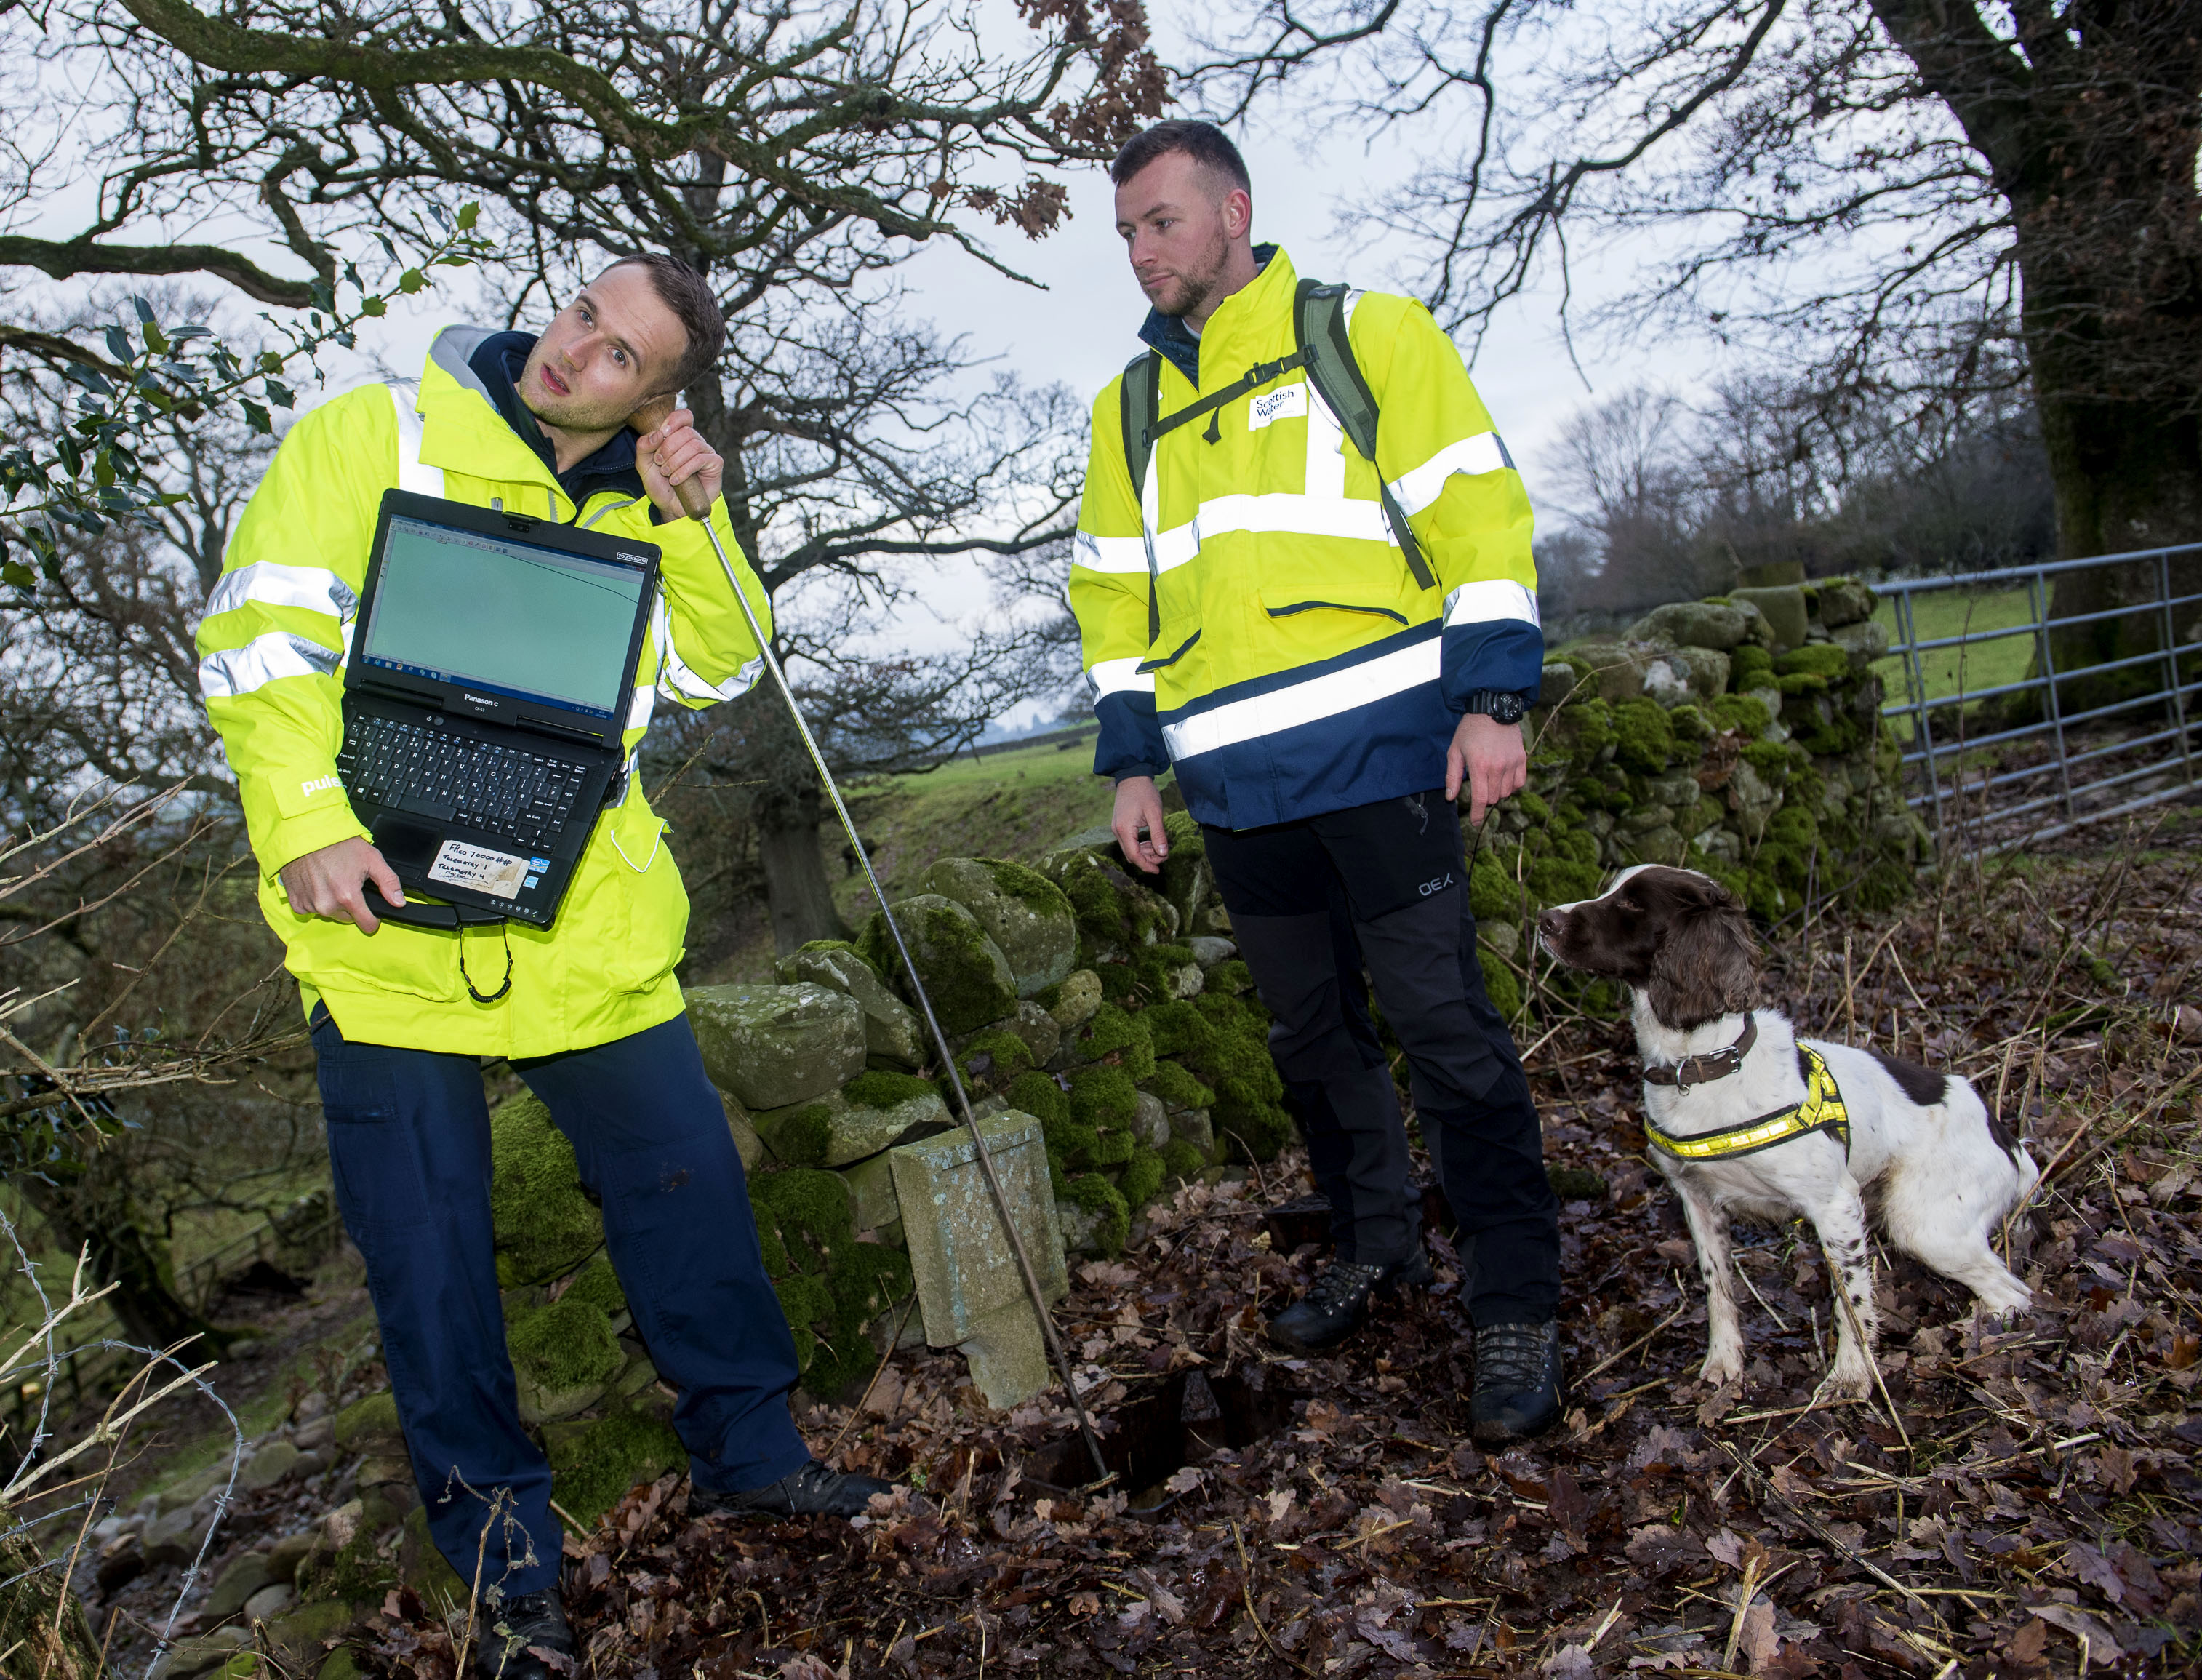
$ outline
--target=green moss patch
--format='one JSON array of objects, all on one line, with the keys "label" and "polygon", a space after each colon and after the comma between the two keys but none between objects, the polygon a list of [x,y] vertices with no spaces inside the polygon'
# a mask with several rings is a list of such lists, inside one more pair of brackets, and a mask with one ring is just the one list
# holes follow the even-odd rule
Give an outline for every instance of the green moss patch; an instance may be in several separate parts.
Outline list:
[{"label": "green moss patch", "polygon": [[501,1104],[492,1116],[492,1209],[500,1286],[507,1288],[547,1282],[572,1270],[603,1243],[602,1217],[582,1188],[574,1152],[539,1099],[527,1094]]},{"label": "green moss patch", "polygon": [[1624,701],[1615,708],[1615,738],[1617,763],[1646,775],[1657,775],[1663,771],[1675,752],[1674,731],[1664,710],[1651,700],[1639,699]]},{"label": "green moss patch", "polygon": [[1089,1065],[1071,1070],[1069,1099],[1072,1117],[1080,1123],[1098,1129],[1128,1129],[1138,1111],[1138,1088],[1130,1073],[1120,1066]]},{"label": "green moss patch", "polygon": [[1139,1083],[1140,1088],[1160,1098],[1168,1108],[1199,1109],[1209,1107],[1215,1099],[1215,1093],[1186,1068],[1174,1062],[1159,1063],[1151,1076]]},{"label": "green moss patch", "polygon": [[1010,1084],[1005,1093],[1012,1108],[1033,1116],[1045,1123],[1053,1120],[1069,1120],[1072,1112],[1069,1097],[1052,1075],[1036,1070],[1020,1074]]},{"label": "green moss patch", "polygon": [[1181,1181],[1188,1183],[1197,1182],[1208,1164],[1199,1150],[1184,1139],[1173,1137],[1160,1152],[1166,1182],[1174,1183]]},{"label": "green moss patch", "polygon": [[545,1448],[553,1472],[553,1497],[579,1524],[591,1527],[639,1484],[650,1482],[686,1464],[686,1450],[668,1422],[644,1412],[620,1412],[578,1425],[554,1425],[545,1430]]},{"label": "green moss patch", "polygon": [[574,1278],[565,1291],[562,1299],[578,1299],[591,1304],[612,1318],[627,1311],[627,1304],[608,1254],[600,1253],[592,1259]]},{"label": "green moss patch", "polygon": [[506,1332],[508,1346],[514,1365],[548,1390],[569,1391],[609,1382],[627,1363],[604,1310],[591,1300],[578,1297],[570,1290],[556,1303],[517,1316]]},{"label": "green moss patch", "polygon": [[1087,1064],[1107,1062],[1123,1068],[1134,1081],[1150,1076],[1154,1070],[1156,1052],[1151,1029],[1145,1022],[1144,1014],[1135,1017],[1114,1004],[1104,1002],[1092,1018],[1070,1035],[1078,1057]]},{"label": "green moss patch", "polygon": [[872,1070],[861,1074],[841,1088],[842,1096],[852,1105],[884,1111],[899,1106],[903,1103],[935,1092],[932,1082],[917,1076],[882,1070]]},{"label": "green moss patch", "polygon": [[1100,1223],[1095,1236],[1096,1245],[1104,1255],[1112,1258],[1121,1253],[1129,1230],[1129,1209],[1122,1194],[1108,1180],[1092,1172],[1069,1179],[1061,1197],[1087,1213],[1099,1216]]},{"label": "green moss patch", "polygon": [[1118,1179],[1118,1189],[1129,1209],[1141,1209],[1155,1199],[1163,1186],[1165,1167],[1161,1152],[1142,1143],[1135,1146]]}]

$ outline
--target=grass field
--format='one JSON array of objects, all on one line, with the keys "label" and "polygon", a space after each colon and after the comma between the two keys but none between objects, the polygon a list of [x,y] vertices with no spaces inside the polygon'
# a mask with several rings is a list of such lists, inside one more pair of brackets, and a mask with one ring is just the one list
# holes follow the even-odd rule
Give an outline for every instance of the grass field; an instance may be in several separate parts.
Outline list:
[{"label": "grass field", "polygon": [[[1934,649],[1919,657],[1927,699],[1969,694],[2023,679],[2033,659],[2036,643],[2030,635],[2015,635],[1967,645]],[[1913,603],[1914,632],[1922,641],[1960,635],[1973,636],[2030,625],[2033,615],[2027,589],[1998,591],[1940,591],[1918,595]],[[1891,703],[1909,699],[1905,658],[1893,654],[1875,665]],[[1875,618],[1895,640],[1899,634],[1895,600],[1885,596],[1876,609]]]}]

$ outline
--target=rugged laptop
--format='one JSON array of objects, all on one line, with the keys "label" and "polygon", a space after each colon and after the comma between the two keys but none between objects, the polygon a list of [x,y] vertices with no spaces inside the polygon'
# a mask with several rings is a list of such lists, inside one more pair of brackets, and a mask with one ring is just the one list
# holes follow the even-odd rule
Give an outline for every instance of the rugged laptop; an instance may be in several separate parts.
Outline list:
[{"label": "rugged laptop", "polygon": [[369,888],[374,913],[413,925],[447,928],[509,919],[550,926],[600,811],[622,791],[622,731],[656,587],[660,552],[655,545],[393,489],[385,492],[344,677],[344,739],[337,769],[350,803],[408,893],[408,905],[387,907]]}]

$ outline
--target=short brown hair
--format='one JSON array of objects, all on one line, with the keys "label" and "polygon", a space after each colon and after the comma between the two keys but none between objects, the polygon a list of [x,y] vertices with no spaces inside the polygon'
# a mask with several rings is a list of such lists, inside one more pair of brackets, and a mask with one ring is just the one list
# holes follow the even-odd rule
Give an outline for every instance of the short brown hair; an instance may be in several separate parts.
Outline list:
[{"label": "short brown hair", "polygon": [[1170,120],[1151,125],[1126,143],[1109,168],[1112,184],[1121,188],[1160,157],[1174,153],[1183,153],[1251,194],[1251,179],[1240,152],[1228,137],[1214,123],[1198,120]]},{"label": "short brown hair", "polygon": [[725,316],[706,276],[686,262],[666,253],[644,252],[621,257],[603,269],[604,274],[629,265],[645,268],[657,297],[677,317],[686,333],[687,348],[676,366],[669,391],[685,392],[717,363],[725,345],[727,333]]}]

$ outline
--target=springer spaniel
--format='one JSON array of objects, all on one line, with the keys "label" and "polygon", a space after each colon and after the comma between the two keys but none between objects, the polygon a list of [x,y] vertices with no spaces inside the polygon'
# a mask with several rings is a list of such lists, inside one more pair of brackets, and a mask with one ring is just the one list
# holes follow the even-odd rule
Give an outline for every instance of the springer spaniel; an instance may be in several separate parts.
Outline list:
[{"label": "springer spaniel", "polygon": [[[1780,1011],[1756,1007],[1758,950],[1743,906],[1726,887],[1699,872],[1650,864],[1623,870],[1603,896],[1547,910],[1540,917],[1540,941],[1562,964],[1630,987],[1655,1163],[1681,1194],[1708,1293],[1709,1347],[1701,1375],[1715,1385],[1735,1380],[1743,1368],[1743,1342],[1729,1274],[1731,1215],[1782,1223],[1800,1214],[1811,1220],[1852,1310],[1838,1313],[1839,1349],[1821,1389],[1823,1399],[1862,1399],[1871,1387],[1877,1316],[1867,1242],[1868,1209],[1893,1244],[1970,1289],[1990,1314],[2008,1315],[2028,1306],[2031,1293],[1995,1256],[1991,1235],[2038,1182],[2039,1171],[2022,1145],[1991,1116],[1969,1082],[1869,1050],[1799,1038]],[[1813,1055],[1825,1071],[1814,1085]]]}]

